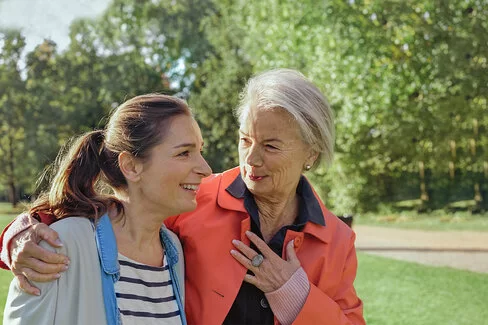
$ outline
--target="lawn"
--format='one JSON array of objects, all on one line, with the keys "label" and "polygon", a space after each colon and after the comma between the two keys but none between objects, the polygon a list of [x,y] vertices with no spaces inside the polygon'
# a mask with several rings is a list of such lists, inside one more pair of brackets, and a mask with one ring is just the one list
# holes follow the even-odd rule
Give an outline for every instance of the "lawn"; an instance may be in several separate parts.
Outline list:
[{"label": "lawn", "polygon": [[[0,292],[2,293],[0,297],[0,317],[3,321],[3,314],[6,297],[8,290],[12,277],[11,273],[0,269]],[[10,209],[7,211],[5,204],[0,203],[0,227],[1,231],[16,215],[10,212],[15,212]]]},{"label": "lawn", "polygon": [[365,305],[364,313],[368,325],[407,325],[411,324],[420,325],[458,325],[485,324],[488,317],[488,311],[486,304],[488,289],[488,274],[483,274],[446,268],[427,266],[359,253],[359,265],[356,288]]}]

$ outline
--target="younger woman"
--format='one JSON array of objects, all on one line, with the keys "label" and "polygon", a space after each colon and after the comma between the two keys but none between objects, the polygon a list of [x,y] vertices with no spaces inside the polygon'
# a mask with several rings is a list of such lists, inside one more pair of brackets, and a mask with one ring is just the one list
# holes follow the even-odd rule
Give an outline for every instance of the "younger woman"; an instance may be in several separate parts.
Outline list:
[{"label": "younger woman", "polygon": [[[186,324],[184,309],[184,267],[182,249],[177,237],[163,226],[163,222],[167,217],[196,209],[196,193],[202,179],[212,172],[201,154],[203,142],[200,130],[185,102],[177,98],[161,95],[142,95],[125,102],[114,111],[105,129],[84,134],[71,147],[68,154],[61,160],[50,190],[40,197],[30,210],[32,216],[55,215],[59,220],[50,226],[57,231],[63,244],[56,252],[69,256],[71,266],[53,282],[35,284],[41,291],[39,296],[30,295],[21,290],[16,279],[11,282],[4,315],[4,324],[122,324],[182,324]],[[114,194],[109,195],[100,190],[102,184],[108,185]],[[41,245],[47,249],[55,250],[44,241]]]}]

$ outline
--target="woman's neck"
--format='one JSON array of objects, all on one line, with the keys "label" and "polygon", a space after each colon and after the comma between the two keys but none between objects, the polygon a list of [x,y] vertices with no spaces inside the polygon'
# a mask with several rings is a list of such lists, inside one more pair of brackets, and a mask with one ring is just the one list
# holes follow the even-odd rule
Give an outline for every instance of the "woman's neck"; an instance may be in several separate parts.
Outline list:
[{"label": "woman's neck", "polygon": [[164,216],[158,215],[142,206],[137,204],[132,203],[129,199],[119,198],[124,206],[124,211],[123,216],[112,219],[112,224],[116,238],[119,253],[131,259],[144,264],[158,266],[162,265],[164,251],[160,241],[160,229],[163,223]]},{"label": "woman's neck", "polygon": [[262,234],[265,241],[269,242],[276,233],[284,226],[293,224],[298,214],[299,208],[299,200],[295,191],[287,197],[280,199],[269,199],[257,197],[254,197],[259,212],[260,228]]}]

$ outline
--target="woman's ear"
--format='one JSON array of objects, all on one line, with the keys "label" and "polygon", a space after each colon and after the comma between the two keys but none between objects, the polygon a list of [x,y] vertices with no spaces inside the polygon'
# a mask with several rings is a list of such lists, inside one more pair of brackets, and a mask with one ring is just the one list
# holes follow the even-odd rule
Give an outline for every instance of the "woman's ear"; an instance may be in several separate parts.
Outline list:
[{"label": "woman's ear", "polygon": [[143,165],[141,161],[128,152],[124,151],[119,154],[118,159],[119,168],[127,181],[135,182],[139,181],[141,177],[141,173],[143,169]]},{"label": "woman's ear", "polygon": [[313,166],[319,155],[319,153],[318,152],[314,150],[310,150],[310,152],[307,158],[306,163],[308,165]]}]

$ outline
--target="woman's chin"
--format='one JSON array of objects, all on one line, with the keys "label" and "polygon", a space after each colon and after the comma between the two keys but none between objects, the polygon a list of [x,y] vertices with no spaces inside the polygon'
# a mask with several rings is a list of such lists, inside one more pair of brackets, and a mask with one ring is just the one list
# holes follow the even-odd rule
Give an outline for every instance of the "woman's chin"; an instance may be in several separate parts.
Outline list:
[{"label": "woman's chin", "polygon": [[269,192],[270,192],[266,187],[262,186],[259,184],[247,184],[246,182],[246,186],[252,195],[256,197],[265,196],[266,196],[270,194]]},{"label": "woman's chin", "polygon": [[190,212],[196,209],[197,205],[196,199],[190,202],[185,202],[185,204],[181,204],[179,207],[180,211],[178,214],[184,213],[186,212]]}]

